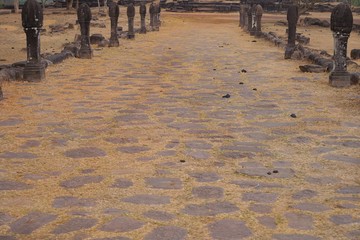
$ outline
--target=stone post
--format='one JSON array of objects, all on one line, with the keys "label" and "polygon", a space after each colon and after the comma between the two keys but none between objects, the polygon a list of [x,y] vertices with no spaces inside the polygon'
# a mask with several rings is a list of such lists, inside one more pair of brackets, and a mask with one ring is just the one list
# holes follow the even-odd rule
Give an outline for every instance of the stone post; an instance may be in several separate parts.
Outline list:
[{"label": "stone post", "polygon": [[27,0],[24,4],[22,11],[22,25],[26,34],[27,54],[27,61],[25,66],[23,75],[25,80],[30,81],[39,81],[45,78],[45,64],[41,63],[40,50],[40,39],[39,35],[41,28],[43,25],[43,12],[41,7],[39,3],[35,0]]},{"label": "stone post", "polygon": [[92,17],[90,8],[89,7],[85,2],[78,7],[77,14],[79,25],[80,23],[81,39],[81,46],[78,52],[77,57],[84,59],[91,59],[93,54],[92,50],[91,50],[89,34],[90,36],[90,22]]},{"label": "stone post", "polygon": [[154,27],[154,13],[155,11],[154,4],[152,1],[149,8],[150,18],[150,27],[152,31]]},{"label": "stone post", "polygon": [[254,34],[258,37],[262,36],[261,35],[261,20],[263,13],[263,9],[259,3],[256,7],[255,13],[256,17],[256,34]]},{"label": "stone post", "polygon": [[297,22],[298,20],[298,6],[293,4],[291,5],[290,5],[287,11],[288,31],[288,42],[285,51],[285,59],[290,59],[295,49],[296,29]]},{"label": "stone post", "polygon": [[250,34],[252,27],[252,8],[251,4],[248,8],[247,13],[247,24],[248,22],[247,26],[247,30]]},{"label": "stone post", "polygon": [[140,33],[142,34],[146,34],[147,30],[146,29],[145,19],[146,15],[146,7],[145,2],[141,2],[139,11],[141,18],[141,24]]},{"label": "stone post", "polygon": [[247,15],[248,10],[248,6],[246,3],[243,8],[244,11],[243,16],[243,25],[244,23],[243,29],[246,29],[247,31],[248,25],[248,13]]},{"label": "stone post", "polygon": [[117,33],[117,29],[119,14],[119,7],[117,3],[112,1],[109,4],[109,14],[111,22],[111,35],[110,40],[109,47],[117,47],[119,46],[119,42]]},{"label": "stone post", "polygon": [[331,21],[330,26],[333,33],[334,43],[334,57],[333,55],[334,63],[334,67],[329,77],[329,82],[331,86],[338,87],[347,87],[351,85],[351,75],[347,71],[347,61],[346,63],[347,55],[347,43],[352,29],[353,23],[353,16],[350,8],[348,4],[344,3],[339,3],[333,10],[331,14]]},{"label": "stone post", "polygon": [[242,29],[243,28],[245,27],[245,23],[246,19],[245,20],[246,12],[246,8],[244,4],[240,4],[240,21],[239,25]]},{"label": "stone post", "polygon": [[131,1],[128,6],[127,8],[128,26],[128,33],[127,35],[128,39],[134,39],[135,37],[134,28],[134,24],[135,8],[133,2]]},{"label": "stone post", "polygon": [[160,15],[161,11],[160,0],[159,3],[157,5],[157,24],[158,22],[157,26],[160,27],[161,26],[161,22]]},{"label": "stone post", "polygon": [[160,6],[157,2],[155,5],[154,3],[154,14],[153,16],[154,20],[153,18],[154,31],[159,31],[159,22],[160,10],[161,12],[160,7]]},{"label": "stone post", "polygon": [[256,31],[256,5],[254,4],[251,8],[251,21],[252,25],[250,31],[250,35],[253,36],[255,35]]}]

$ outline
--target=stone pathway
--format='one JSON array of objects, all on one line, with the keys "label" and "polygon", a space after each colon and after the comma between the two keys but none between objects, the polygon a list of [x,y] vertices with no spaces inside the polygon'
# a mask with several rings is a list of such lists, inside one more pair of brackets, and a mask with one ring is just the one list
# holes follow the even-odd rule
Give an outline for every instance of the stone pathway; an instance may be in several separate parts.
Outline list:
[{"label": "stone pathway", "polygon": [[297,70],[298,62],[283,60],[282,50],[242,33],[237,24],[204,22],[192,19],[182,19],[180,15],[165,14],[163,26],[159,32],[136,36],[136,41],[121,40],[121,48],[95,49],[95,57],[91,60],[70,59],[63,63],[48,68],[46,81],[39,83],[14,83],[6,86],[7,99],[1,102],[0,131],[0,239],[140,239],[153,240],[210,239],[232,240],[243,239],[307,240],[320,239],[360,239],[360,206],[359,163],[360,131],[359,98],[354,88],[341,90],[330,88],[327,84],[327,74],[303,75]]}]

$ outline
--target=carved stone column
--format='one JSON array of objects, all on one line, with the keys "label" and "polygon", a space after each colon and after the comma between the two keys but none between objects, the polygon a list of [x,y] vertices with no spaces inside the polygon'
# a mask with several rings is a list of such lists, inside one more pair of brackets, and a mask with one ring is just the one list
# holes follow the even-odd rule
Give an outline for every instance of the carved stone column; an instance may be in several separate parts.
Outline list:
[{"label": "carved stone column", "polygon": [[45,78],[45,64],[41,63],[40,50],[40,36],[39,36],[41,28],[43,25],[43,14],[42,9],[39,3],[35,0],[27,0],[24,4],[22,11],[22,25],[26,34],[27,52],[27,62],[24,69],[24,80],[31,81],[39,81]]},{"label": "carved stone column", "polygon": [[139,11],[141,18],[141,24],[140,33],[142,34],[146,34],[147,30],[146,29],[145,19],[146,15],[146,7],[145,2],[141,2],[140,6]]},{"label": "carved stone column", "polygon": [[128,39],[133,39],[135,38],[134,27],[134,23],[135,9],[132,1],[131,1],[128,6],[127,9],[128,25],[128,33],[127,35]]},{"label": "carved stone column", "polygon": [[115,2],[110,2],[109,5],[109,14],[111,22],[111,35],[110,40],[109,47],[117,47],[119,46],[119,42],[117,32],[118,21],[119,15],[119,7],[117,3]]},{"label": "carved stone column", "polygon": [[81,34],[81,46],[78,52],[78,57],[80,58],[87,59],[91,59],[93,54],[92,50],[91,50],[89,34],[90,34],[90,23],[92,16],[91,11],[89,7],[86,3],[82,3],[79,7],[77,11],[78,22],[79,22]]},{"label": "carved stone column", "polygon": [[288,42],[285,50],[285,54],[284,58],[286,59],[290,59],[295,49],[296,29],[296,27],[298,19],[298,6],[294,5],[290,5],[287,11],[288,31]]},{"label": "carved stone column", "polygon": [[334,63],[334,67],[329,77],[329,82],[331,86],[338,87],[347,87],[351,85],[351,75],[347,71],[347,61],[346,63],[347,55],[347,43],[352,29],[353,23],[353,16],[349,5],[344,3],[339,3],[333,10],[331,14],[331,29],[333,33],[334,43],[334,57],[333,55]]}]

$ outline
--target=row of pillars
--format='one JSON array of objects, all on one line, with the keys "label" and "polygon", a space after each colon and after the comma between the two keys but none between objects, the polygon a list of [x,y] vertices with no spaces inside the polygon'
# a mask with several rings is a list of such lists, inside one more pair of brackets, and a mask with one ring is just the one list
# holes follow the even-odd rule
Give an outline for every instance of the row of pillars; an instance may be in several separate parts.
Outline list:
[{"label": "row of pillars", "polygon": [[[31,81],[39,81],[45,78],[45,64],[41,61],[40,52],[40,31],[43,25],[43,11],[39,3],[35,0],[27,0],[24,5],[22,11],[22,24],[26,34],[27,54],[27,62],[24,69],[24,80]],[[77,11],[77,15],[81,33],[81,45],[77,55],[78,58],[91,59],[93,54],[90,44],[90,23],[92,16],[90,8],[87,4],[84,3],[80,5]],[[115,2],[109,2],[109,14],[111,21],[111,34],[109,47],[118,47],[119,43],[117,31],[118,27],[117,27],[119,15],[119,5]],[[149,9],[150,17],[150,27],[152,31],[159,31],[160,21],[160,13],[161,9],[159,4],[152,2]],[[127,7],[128,27],[128,39],[135,39],[134,26],[135,8],[132,0]],[[147,32],[146,27],[145,18],[147,10],[144,2],[142,2],[140,6],[141,26],[140,33],[144,34]]]},{"label": "row of pillars", "polygon": [[[333,10],[331,14],[331,21],[330,25],[334,40],[334,52],[333,57],[334,63],[334,67],[329,76],[329,85],[336,87],[347,87],[351,85],[351,74],[347,70],[347,45],[353,25],[353,16],[350,7],[347,3],[339,3]],[[240,22],[239,26],[247,30],[251,34],[249,35],[261,36],[261,19],[263,12],[261,5],[252,5],[240,4]],[[296,27],[299,17],[298,6],[294,5],[290,5],[287,11],[288,31],[288,41],[285,50],[284,59],[290,59],[296,48],[295,38],[296,40]]]}]

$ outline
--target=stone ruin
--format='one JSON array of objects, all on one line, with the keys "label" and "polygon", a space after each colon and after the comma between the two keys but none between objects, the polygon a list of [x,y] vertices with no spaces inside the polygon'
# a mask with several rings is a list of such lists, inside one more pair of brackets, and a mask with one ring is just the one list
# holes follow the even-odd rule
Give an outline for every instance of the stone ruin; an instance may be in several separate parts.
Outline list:
[{"label": "stone ruin", "polygon": [[90,8],[86,3],[82,3],[84,4],[81,4],[77,11],[77,15],[79,24],[80,24],[81,36],[81,45],[77,55],[78,55],[79,58],[87,59],[91,59],[93,55],[93,53],[90,44],[90,36],[89,38],[90,30],[90,23],[92,16]]},{"label": "stone ruin", "polygon": [[134,26],[135,8],[133,3],[131,0],[127,8],[128,26],[128,33],[127,35],[128,39],[135,39]]},{"label": "stone ruin", "polygon": [[145,16],[146,18],[146,6],[144,1],[143,0],[140,4],[139,13],[140,13],[141,21],[141,25],[140,32],[138,33],[145,34],[146,34],[147,30],[146,29]]},{"label": "stone ruin", "polygon": [[119,14],[119,8],[118,4],[112,1],[108,4],[109,6],[109,13],[111,24],[111,35],[109,45],[109,47],[118,47],[119,45],[119,43],[117,31],[118,22]]}]

